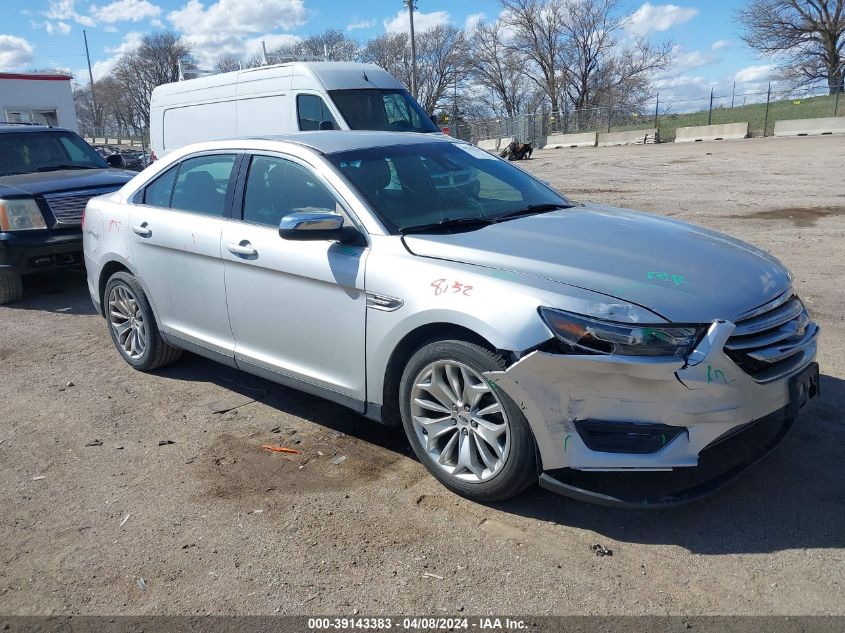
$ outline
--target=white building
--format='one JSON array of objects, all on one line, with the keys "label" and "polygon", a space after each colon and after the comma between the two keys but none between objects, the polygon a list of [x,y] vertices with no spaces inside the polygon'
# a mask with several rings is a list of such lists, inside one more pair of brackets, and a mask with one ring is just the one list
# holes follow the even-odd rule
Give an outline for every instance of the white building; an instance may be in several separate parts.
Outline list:
[{"label": "white building", "polygon": [[40,73],[0,73],[0,121],[41,123],[65,128],[79,132],[71,88],[71,77],[67,75]]}]

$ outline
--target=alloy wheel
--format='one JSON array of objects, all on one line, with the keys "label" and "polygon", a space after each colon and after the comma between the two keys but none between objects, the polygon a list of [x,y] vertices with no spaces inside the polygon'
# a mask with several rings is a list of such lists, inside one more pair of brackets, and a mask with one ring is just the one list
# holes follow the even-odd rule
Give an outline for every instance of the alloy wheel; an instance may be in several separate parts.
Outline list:
[{"label": "alloy wheel", "polygon": [[510,425],[501,400],[496,392],[478,372],[460,362],[443,360],[432,363],[420,372],[414,381],[411,393],[411,417],[416,436],[424,450],[433,463],[451,476],[469,483],[479,483],[490,479],[500,472],[508,457],[510,445]]},{"label": "alloy wheel", "polygon": [[108,304],[110,325],[119,348],[126,357],[132,360],[139,360],[145,352],[148,342],[148,332],[138,300],[129,287],[120,284],[114,286],[109,293]]}]

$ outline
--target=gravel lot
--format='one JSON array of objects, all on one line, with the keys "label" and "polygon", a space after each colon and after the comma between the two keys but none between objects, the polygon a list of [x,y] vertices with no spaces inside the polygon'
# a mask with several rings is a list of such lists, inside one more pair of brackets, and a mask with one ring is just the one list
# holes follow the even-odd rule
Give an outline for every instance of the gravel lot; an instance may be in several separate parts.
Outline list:
[{"label": "gravel lot", "polygon": [[[80,272],[30,282],[23,303],[0,308],[0,542],[0,614],[354,614],[565,614],[845,614],[845,421],[845,321],[845,183],[845,138],[824,137],[537,152],[524,166],[578,200],[593,200],[671,215],[738,236],[774,253],[794,271],[797,287],[822,327],[820,357],[823,398],[810,407],[778,451],[729,489],[692,507],[652,512],[608,510],[564,499],[534,488],[514,502],[489,507],[470,503],[442,489],[409,454],[403,437],[331,404],[192,356],[152,376],[133,371],[114,351],[103,320],[94,314]],[[267,389],[264,399],[218,415],[208,407],[242,398],[243,386]],[[273,454],[259,448],[267,442],[298,448],[302,455]],[[611,557],[597,557],[590,548],[598,542],[614,551]]]}]

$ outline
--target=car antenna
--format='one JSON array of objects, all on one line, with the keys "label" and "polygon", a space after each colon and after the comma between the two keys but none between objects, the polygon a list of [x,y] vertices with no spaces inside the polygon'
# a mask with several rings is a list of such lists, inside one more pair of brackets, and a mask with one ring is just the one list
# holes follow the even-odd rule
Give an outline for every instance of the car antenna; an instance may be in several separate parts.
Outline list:
[{"label": "car antenna", "polygon": [[367,76],[364,62],[362,60],[362,69],[363,79],[367,82],[369,82],[368,76]]}]

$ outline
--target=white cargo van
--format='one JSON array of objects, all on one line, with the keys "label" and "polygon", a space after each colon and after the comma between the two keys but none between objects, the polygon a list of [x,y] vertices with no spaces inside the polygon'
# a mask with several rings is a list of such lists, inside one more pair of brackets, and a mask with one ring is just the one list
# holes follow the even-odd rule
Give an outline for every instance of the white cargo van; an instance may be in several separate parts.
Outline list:
[{"label": "white cargo van", "polygon": [[243,136],[258,136],[319,129],[439,132],[438,128],[420,106],[394,77],[376,65],[344,62],[293,62],[225,73],[162,85],[153,90],[150,108],[151,146],[157,157],[190,143]]}]

